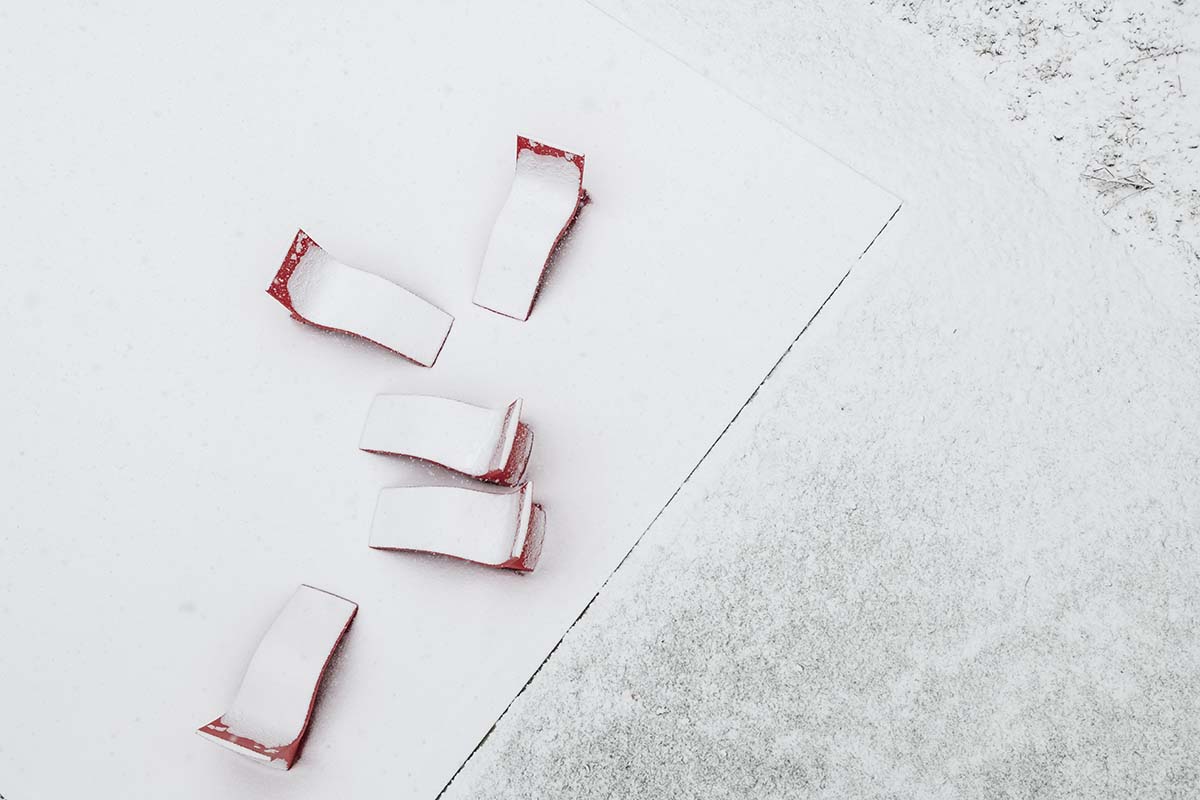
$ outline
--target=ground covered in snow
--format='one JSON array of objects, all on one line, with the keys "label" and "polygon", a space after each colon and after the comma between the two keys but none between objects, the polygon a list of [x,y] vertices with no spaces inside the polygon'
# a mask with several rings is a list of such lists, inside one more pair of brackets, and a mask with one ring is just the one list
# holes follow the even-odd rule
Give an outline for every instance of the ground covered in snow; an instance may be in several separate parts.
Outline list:
[{"label": "ground covered in snow", "polygon": [[[903,197],[901,212],[450,786],[447,797],[1191,797],[1200,791],[1200,573],[1200,313],[1194,272],[1174,243],[1140,236],[1141,203],[1186,200],[1186,179],[1144,167],[1156,185],[1104,215],[1080,189],[1079,166],[1094,153],[1113,152],[1085,137],[1100,118],[1075,118],[1060,142],[1014,132],[1012,96],[953,64],[938,35],[829,0],[804,5],[765,0],[751,16],[720,2],[601,0],[605,10]],[[1114,174],[1139,169],[1134,151],[1117,148]],[[1047,97],[1025,98],[1025,121],[1051,119],[1036,109]],[[1143,116],[1147,154],[1166,146]],[[1113,234],[1113,214],[1135,212],[1124,235]],[[1171,59],[1150,58],[1140,69],[1165,69]],[[1148,47],[1172,47],[1170,37],[1156,37]]]},{"label": "ground covered in snow", "polygon": [[1200,267],[1200,50],[1200,3],[1172,0],[872,0],[875,8],[926,33],[952,70],[975,74],[1005,105],[1018,141],[1028,138],[1050,142],[1060,160],[1074,171],[1107,223],[1134,243],[1147,239],[1168,243],[1193,267]]},{"label": "ground covered in snow", "polygon": [[[0,396],[0,620],[0,793],[12,798],[102,796],[201,798],[433,797],[443,788],[900,204],[897,197],[777,124],[585,3],[523,0],[341,7],[320,3],[216,2],[189,9],[80,3],[0,8],[0,94],[12,97],[15,125],[0,127],[0,227],[7,252],[0,278],[4,388]],[[534,433],[528,489],[547,514],[545,545],[536,571],[526,576],[367,545],[435,547],[398,529],[392,486],[481,486],[428,465],[359,451],[364,420],[378,392],[435,395],[495,408],[523,397],[521,421]],[[227,709],[263,633],[301,582],[353,600],[361,609],[329,671],[300,761],[284,776],[201,740],[195,730]],[[532,317],[522,323],[472,304],[487,246],[512,185],[519,131],[586,154],[589,203],[556,256]],[[300,226],[346,268],[306,255],[287,284],[271,283]],[[316,322],[354,329],[435,367],[423,368],[370,343],[295,323],[265,288]],[[429,313],[429,326],[409,330],[368,300],[380,291]],[[576,171],[555,224],[560,228],[579,197]],[[521,524],[514,515],[508,542],[486,559],[506,562]]]},{"label": "ground covered in snow", "polygon": [[[0,794],[152,793],[155,784],[203,796],[430,796],[455,769],[704,448],[806,319],[815,288],[827,288],[896,203],[734,99],[738,97],[903,199],[904,206],[458,775],[446,797],[1192,797],[1200,795],[1200,266],[1197,262],[1197,7],[1185,2],[759,2],[593,0],[601,9],[732,92],[732,96],[565,5],[428,4],[405,8],[210,3],[184,21],[167,6],[0,10],[19,125],[7,128],[4,190],[9,383],[0,431],[11,490],[0,505]],[[546,378],[528,406],[540,439],[531,468],[552,523],[539,572],[519,578],[367,549],[377,488],[425,475],[354,447],[374,393],[421,390],[497,405],[528,391],[532,374]],[[293,586],[309,579],[364,603],[326,685],[303,760],[287,775],[264,770],[199,741],[192,729],[226,707],[253,647]],[[469,305],[487,235],[512,177],[511,134],[526,124],[587,153],[592,197],[529,324],[516,325]],[[437,371],[423,371],[377,349],[295,326],[262,292],[296,224],[310,224],[347,263],[372,267],[459,317]],[[796,279],[789,253],[831,272],[795,296],[747,277],[768,266]],[[684,384],[681,366],[701,362],[716,379]],[[735,336],[696,318],[745,321]],[[652,299],[679,286],[668,314]],[[487,88],[506,71],[518,92]]]}]

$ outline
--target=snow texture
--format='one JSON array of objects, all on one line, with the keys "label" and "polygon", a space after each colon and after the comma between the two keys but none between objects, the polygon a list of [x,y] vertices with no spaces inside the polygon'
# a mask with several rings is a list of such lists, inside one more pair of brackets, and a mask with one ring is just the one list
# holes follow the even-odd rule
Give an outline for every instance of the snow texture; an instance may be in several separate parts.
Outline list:
[{"label": "snow texture", "polygon": [[342,264],[310,240],[287,284],[293,310],[305,320],[327,328],[351,332],[384,346],[424,366],[433,366],[452,327],[453,317],[405,289],[377,275]]},{"label": "snow texture", "polygon": [[[357,604],[313,587],[300,586],[264,635],[251,659],[233,702],[219,720],[222,731],[237,737],[251,740],[264,749],[267,756],[242,747],[238,751],[253,758],[268,761],[269,754],[294,743],[303,736],[326,663],[357,610]],[[206,726],[199,732],[214,742],[228,746],[226,741],[205,733]],[[287,767],[280,760],[269,760],[272,766]]]},{"label": "snow texture", "polygon": [[875,0],[876,9],[926,32],[940,51],[941,59],[956,71],[982,77],[990,94],[999,95],[1019,139],[1048,144],[1069,172],[1062,180],[1081,183],[1107,224],[1135,248],[1145,241],[1163,243],[1176,250],[1193,273],[1200,270],[1200,4],[1193,0],[1095,0],[1068,2],[1057,0],[1006,0],[982,3],[974,0]]},{"label": "snow texture", "polygon": [[1177,252],[1145,239],[1128,249],[1084,197],[1052,146],[1015,139],[1003,100],[970,73],[956,74],[918,31],[881,20],[866,8],[829,1],[756,3],[754,15],[717,0],[642,3],[604,0],[603,6],[701,71],[905,195],[902,210],[453,783],[444,798],[574,797],[1044,798],[1195,797],[1200,790],[1200,598],[1200,308],[1192,275]]},{"label": "snow texture", "polygon": [[[11,86],[14,126],[3,126],[0,208],[10,269],[0,270],[8,375],[0,413],[0,474],[15,490],[0,498],[0,710],[0,794],[17,797],[144,796],[257,798],[432,797],[443,787],[898,206],[894,196],[733,97],[585,4],[523,0],[515,4],[439,3],[357,6],[215,2],[179,8],[143,2],[115,10],[86,3],[6,5],[0,32],[0,80]],[[538,437],[529,472],[550,522],[544,554],[531,575],[375,551],[366,546],[379,488],[466,480],[429,465],[365,454],[356,447],[369,403],[379,393],[438,395],[481,405],[523,396],[523,415]],[[197,741],[193,725],[226,703],[244,665],[228,655],[253,651],[280,590],[306,582],[355,599],[363,611],[327,675],[301,761],[284,776]],[[454,330],[431,370],[358,340],[288,323],[263,290],[298,224],[345,264],[366,265],[455,316]],[[521,324],[470,303],[488,237],[513,176],[513,131],[528,131],[588,154],[589,203],[556,255],[531,319]]]},{"label": "snow texture", "polygon": [[454,487],[400,487],[381,490],[371,529],[370,546],[374,548],[423,552],[448,555],[485,565],[500,566],[521,555],[531,531],[533,484],[527,483],[512,491],[497,493]]},{"label": "snow texture", "polygon": [[[504,409],[482,408],[446,398],[414,395],[380,395],[375,398],[368,413],[359,447],[372,452],[405,455],[430,461],[469,476],[478,478],[504,474],[512,456],[519,427],[522,399],[517,399]],[[524,470],[523,465],[511,471],[518,481]],[[517,453],[527,462],[529,452]]]},{"label": "snow texture", "polygon": [[485,254],[473,301],[478,305],[520,320],[528,318],[546,264],[560,236],[574,217],[581,198],[582,169],[579,164],[567,157],[539,153],[529,149],[520,149],[517,155],[515,172],[509,194],[497,218]]}]

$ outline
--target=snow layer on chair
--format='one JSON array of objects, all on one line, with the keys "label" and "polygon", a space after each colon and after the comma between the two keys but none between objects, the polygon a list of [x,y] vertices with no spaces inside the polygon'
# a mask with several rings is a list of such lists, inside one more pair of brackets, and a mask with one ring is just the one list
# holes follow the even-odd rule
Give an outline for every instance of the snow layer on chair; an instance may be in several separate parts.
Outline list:
[{"label": "snow layer on chair", "polygon": [[583,172],[580,164],[568,157],[539,153],[523,147],[518,152],[514,177],[507,199],[495,222],[484,258],[474,297],[475,304],[523,321],[528,318],[546,264],[561,234],[573,219],[579,204]]},{"label": "snow layer on chair", "polygon": [[[357,610],[356,603],[303,584],[296,591],[261,640],[247,668],[241,685],[229,709],[217,721],[200,729],[202,735],[253,758],[269,761],[270,765],[285,768],[289,767],[294,753],[277,758],[271,756],[295,744],[304,736],[314,698],[327,662]],[[227,736],[248,740],[255,745],[253,749],[232,744]]]},{"label": "snow layer on chair", "polygon": [[466,475],[477,477],[500,476],[507,466],[517,433],[522,403],[519,398],[504,409],[488,409],[442,397],[415,395],[378,395],[369,410],[359,448],[373,452],[405,455],[431,461]]},{"label": "snow layer on chair", "polygon": [[347,265],[335,259],[301,232],[296,238],[292,248],[306,247],[286,284],[293,311],[306,321],[324,327],[352,333],[377,343],[425,366],[433,366],[454,321],[449,314],[385,278]]},{"label": "snow layer on chair", "polygon": [[374,548],[418,551],[448,555],[486,565],[500,565],[521,555],[530,531],[532,484],[527,483],[512,492],[494,493],[454,487],[427,486],[383,489],[380,493],[371,531],[370,546]]}]

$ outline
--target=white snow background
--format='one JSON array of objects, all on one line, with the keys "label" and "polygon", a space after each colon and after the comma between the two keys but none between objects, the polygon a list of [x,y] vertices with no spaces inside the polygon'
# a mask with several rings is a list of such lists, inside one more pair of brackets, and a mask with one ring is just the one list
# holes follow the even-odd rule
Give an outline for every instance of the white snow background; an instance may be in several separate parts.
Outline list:
[{"label": "white snow background", "polygon": [[[898,206],[892,196],[587,5],[528,2],[512,5],[429,3],[396,8],[230,3],[178,8],[149,3],[8,8],[1,28],[0,78],[11,116],[3,131],[0,214],[6,258],[0,277],[6,335],[0,466],[0,791],[11,798],[109,796],[238,797],[433,796],[446,782]],[[447,479],[434,472],[356,449],[370,399],[378,392],[431,392],[491,407],[521,395],[537,438],[529,475],[549,516],[545,553],[537,572],[526,578],[439,559],[368,550],[370,514],[381,486]],[[274,773],[204,742],[192,731],[227,708],[258,639],[301,581],[353,599],[362,608],[330,673],[302,759],[289,774]],[[526,324],[473,307],[469,301],[492,222],[509,186],[518,131],[588,156],[585,184],[592,196]],[[298,325],[264,292],[298,226],[344,263],[384,275],[457,316],[439,363],[427,371],[369,344]]]}]

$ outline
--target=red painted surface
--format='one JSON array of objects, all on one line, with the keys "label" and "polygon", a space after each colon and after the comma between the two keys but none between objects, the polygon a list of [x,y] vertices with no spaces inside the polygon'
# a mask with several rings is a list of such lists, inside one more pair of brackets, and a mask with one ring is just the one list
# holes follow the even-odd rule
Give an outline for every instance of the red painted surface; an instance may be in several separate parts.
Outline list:
[{"label": "red painted surface", "polygon": [[543,506],[534,502],[531,506],[530,524],[526,536],[521,555],[497,566],[501,568],[515,570],[522,572],[530,572],[534,570],[541,555],[545,529],[546,515]]},{"label": "red painted surface", "polygon": [[580,173],[581,184],[584,168],[585,157],[579,154],[575,154],[528,138],[522,135],[517,135],[517,156],[524,150],[529,150],[539,155],[564,158],[575,164]]},{"label": "red painted surface", "polygon": [[306,322],[295,310],[292,304],[288,284],[295,270],[310,247],[320,247],[301,228],[295,236],[286,256],[266,292],[276,299],[290,311],[295,319]]},{"label": "red painted surface", "polygon": [[508,461],[502,470],[485,475],[480,478],[509,486],[514,486],[520,483],[526,471],[533,444],[533,431],[523,423],[518,422],[516,433]]}]

